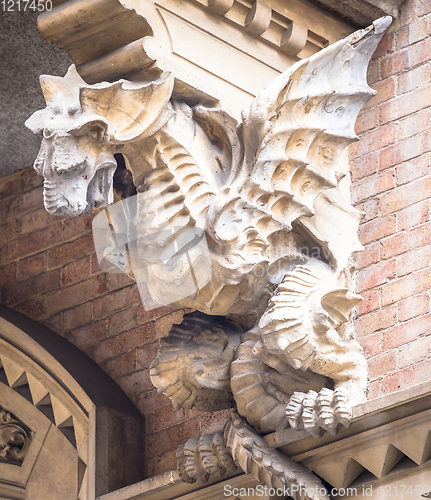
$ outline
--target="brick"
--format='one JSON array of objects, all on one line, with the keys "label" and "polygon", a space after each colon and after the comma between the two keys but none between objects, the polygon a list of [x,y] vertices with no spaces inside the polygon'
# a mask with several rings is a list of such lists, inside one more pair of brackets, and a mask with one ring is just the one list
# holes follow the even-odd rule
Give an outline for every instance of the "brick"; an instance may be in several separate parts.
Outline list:
[{"label": "brick", "polygon": [[398,140],[403,140],[407,138],[425,131],[429,129],[431,121],[430,119],[431,113],[429,109],[426,109],[421,111],[417,112],[410,116],[398,122]]},{"label": "brick", "polygon": [[431,5],[428,0],[421,0],[417,3],[415,11],[416,16],[423,16],[427,14],[431,13]]},{"label": "brick", "polygon": [[373,85],[378,81],[380,80],[381,76],[380,61],[372,59],[368,66],[367,75],[367,80],[369,84],[369,85]]},{"label": "brick", "polygon": [[426,154],[413,159],[400,165],[396,167],[396,177],[397,185],[402,185],[420,178],[429,175],[430,171],[430,158],[429,154]]},{"label": "brick", "polygon": [[376,50],[374,54],[373,55],[374,58],[378,58],[386,55],[389,53],[393,52],[393,51],[395,47],[395,35],[392,31],[391,33],[385,33],[385,34],[378,45]]},{"label": "brick", "polygon": [[17,270],[17,263],[12,263],[10,264],[0,268],[0,287],[8,284],[16,280]]},{"label": "brick", "polygon": [[[140,304],[140,297],[138,289],[136,285],[132,285],[110,293],[103,297],[95,298],[94,303],[94,317],[98,318],[110,315],[114,312],[134,304]],[[140,324],[143,320],[138,320]]]},{"label": "brick", "polygon": [[[97,254],[95,253],[94,252],[91,256],[91,270],[92,274],[97,274],[103,272],[100,268],[97,257]],[[124,273],[118,273],[119,276],[124,275],[125,277]],[[108,277],[108,274],[112,274],[111,273],[107,273],[107,275]]]},{"label": "brick", "polygon": [[357,158],[364,155],[381,149],[394,143],[396,139],[396,125],[394,123],[367,133],[362,136],[360,141],[350,145],[350,151],[354,158]]},{"label": "brick", "polygon": [[401,210],[397,214],[397,227],[398,231],[402,231],[420,225],[427,223],[430,219],[430,200],[426,200],[407,207]]},{"label": "brick", "polygon": [[422,316],[401,324],[386,332],[383,339],[383,350],[387,350],[399,347],[403,345],[406,345],[416,340],[421,337],[431,334],[431,314]]},{"label": "brick", "polygon": [[403,322],[430,312],[430,297],[424,294],[416,295],[417,296],[410,297],[403,301],[398,303],[398,318],[400,322]]},{"label": "brick", "polygon": [[394,258],[390,261],[384,262],[379,263],[359,272],[358,274],[357,285],[358,292],[376,287],[385,283],[390,279],[396,276],[396,262]]},{"label": "brick", "polygon": [[68,309],[82,303],[86,302],[96,296],[105,292],[106,288],[105,278],[102,274],[101,276],[95,276],[85,281],[61,289],[56,292],[40,297],[41,301],[39,305],[40,309],[40,313],[44,316],[64,310]]},{"label": "brick", "polygon": [[373,97],[365,104],[361,114],[366,110],[372,108],[377,108],[378,105],[390,99],[396,95],[396,77],[390,77],[373,84],[373,89],[378,93]]},{"label": "brick", "polygon": [[85,235],[80,238],[73,241],[50,249],[49,254],[49,267],[54,268],[62,266],[93,252],[94,252],[94,245],[91,233]]},{"label": "brick", "polygon": [[12,240],[16,239],[20,236],[21,230],[21,222],[18,218],[7,223],[0,225],[0,244],[3,244]]},{"label": "brick", "polygon": [[40,230],[52,225],[61,224],[64,218],[57,217],[49,214],[44,207],[42,207],[22,216],[21,219],[21,233],[24,234],[30,233],[34,231]]},{"label": "brick", "polygon": [[152,385],[149,375],[149,370],[143,370],[121,378],[116,381],[117,383],[127,395],[136,393],[140,393],[150,389]]},{"label": "brick", "polygon": [[137,407],[142,414],[146,415],[152,412],[155,408],[159,408],[164,406],[171,405],[171,402],[168,397],[163,394],[159,394],[155,388],[152,388],[151,390],[140,393],[132,396],[131,398],[134,402]]},{"label": "brick", "polygon": [[359,135],[371,130],[377,127],[379,123],[379,112],[378,108],[374,106],[361,112],[358,117],[355,124],[355,132]]},{"label": "brick", "polygon": [[375,333],[364,337],[359,340],[360,344],[364,350],[364,355],[368,358],[376,355],[381,353],[382,349],[382,345],[383,333],[381,332],[377,332]]},{"label": "brick", "polygon": [[361,202],[378,194],[389,190],[395,187],[395,169],[389,169],[381,173],[375,174],[362,181],[358,182],[351,188],[352,202]]},{"label": "brick", "polygon": [[356,208],[362,212],[364,212],[364,215],[361,221],[361,224],[374,219],[379,215],[380,206],[378,197],[373,199],[369,199],[361,203],[356,204]]},{"label": "brick", "polygon": [[383,125],[394,120],[397,120],[405,116],[410,115],[426,108],[431,105],[431,85],[414,90],[408,93],[395,98],[381,105],[380,110],[380,124]]},{"label": "brick", "polygon": [[396,48],[400,49],[413,44],[427,37],[428,33],[428,20],[424,18],[422,19],[418,19],[401,28],[396,35]]},{"label": "brick", "polygon": [[367,399],[370,400],[375,399],[382,396],[382,383],[379,379],[368,383],[367,392]]},{"label": "brick", "polygon": [[160,317],[165,316],[175,311],[173,307],[169,305],[160,307],[155,309],[147,310],[147,312],[142,304],[139,307],[139,314],[138,319],[140,323],[144,323],[156,319]]},{"label": "brick", "polygon": [[381,59],[380,64],[380,68],[381,78],[385,79],[400,73],[409,67],[409,56],[408,51],[409,50],[405,49],[401,51],[387,56]]},{"label": "brick", "polygon": [[411,68],[427,62],[430,60],[431,48],[431,38],[427,38],[427,39],[420,42],[408,48],[408,68]]},{"label": "brick", "polygon": [[136,352],[136,367],[140,370],[149,368],[152,362],[156,357],[160,346],[158,342],[151,344],[147,344],[143,347],[138,348]]},{"label": "brick", "polygon": [[362,315],[373,311],[379,308],[381,304],[380,292],[376,290],[369,290],[361,294],[363,299],[361,303],[357,307],[358,315]]},{"label": "brick", "polygon": [[397,320],[397,309],[396,304],[392,306],[388,307],[364,315],[357,319],[355,325],[358,339],[374,333],[380,330],[384,330],[395,325]]},{"label": "brick", "polygon": [[[373,174],[378,171],[378,161],[379,157],[378,152],[374,152],[367,155],[365,155],[359,158],[353,159],[350,161],[351,166],[350,170],[352,175],[352,180],[355,181]],[[351,153],[350,149],[348,153]]]},{"label": "brick", "polygon": [[[96,344],[100,341],[106,338],[106,332],[107,320],[100,320],[74,329],[70,331],[66,331],[65,337],[73,344],[81,349],[91,345]],[[65,311],[65,316],[69,312]]]},{"label": "brick", "polygon": [[162,317],[155,320],[156,338],[166,337],[169,333],[171,329],[173,324],[179,324],[183,321],[184,312],[183,310],[179,310],[172,313]]},{"label": "brick", "polygon": [[62,331],[62,325],[61,314],[57,314],[49,317],[41,321],[41,323],[55,332],[61,335]]},{"label": "brick", "polygon": [[33,168],[22,171],[20,178],[21,184],[21,188],[23,192],[25,192],[33,189],[43,185],[44,180],[42,175],[38,175]]},{"label": "brick", "polygon": [[10,198],[6,199],[5,204],[5,216],[6,220],[19,216],[30,211],[34,210],[43,206],[43,189],[44,188],[40,187],[29,191]]},{"label": "brick", "polygon": [[200,436],[198,421],[197,419],[193,419],[167,429],[162,432],[156,433],[150,436],[147,436],[146,443],[146,451],[145,456],[153,457],[162,455],[171,450],[176,450],[180,444],[185,443],[188,439]]},{"label": "brick", "polygon": [[430,65],[423,65],[416,68],[410,70],[398,76],[397,79],[398,84],[397,91],[399,95],[409,92],[416,89],[420,86],[428,84],[430,81]]},{"label": "brick", "polygon": [[[67,310],[63,312],[63,325],[65,330],[71,330],[91,322],[92,318],[92,302],[87,302],[83,304],[73,308]],[[102,336],[105,337],[105,335]]]},{"label": "brick", "polygon": [[97,344],[92,351],[92,356],[98,363],[113,358],[123,353],[134,350],[146,343],[154,342],[155,338],[155,328],[153,323],[146,324],[136,328],[107,339]]},{"label": "brick", "polygon": [[170,405],[157,409],[145,417],[146,425],[147,435],[153,434],[169,427],[171,427],[184,421],[185,419],[185,410],[182,408],[176,410],[172,405]]},{"label": "brick", "polygon": [[114,336],[126,331],[134,328],[137,326],[138,306],[136,305],[115,313],[108,316],[108,323],[107,336]]},{"label": "brick", "polygon": [[202,434],[210,434],[222,431],[227,421],[230,418],[231,412],[228,408],[227,410],[222,410],[215,412],[203,414],[201,417],[201,424]]},{"label": "brick", "polygon": [[69,218],[63,222],[63,236],[64,242],[81,236],[86,233],[91,231],[92,227],[92,221],[95,216],[92,213],[88,214],[82,214],[75,218]]},{"label": "brick", "polygon": [[399,376],[401,389],[413,386],[422,382],[429,381],[429,375],[431,371],[431,360],[427,359],[410,367],[401,370]]},{"label": "brick", "polygon": [[42,320],[46,315],[46,311],[45,307],[43,303],[43,297],[34,297],[14,307],[14,309],[18,311],[33,319],[38,320],[42,322]]},{"label": "brick", "polygon": [[407,297],[415,295],[431,288],[431,274],[430,269],[424,269],[392,281],[382,286],[382,305],[384,306],[407,298]]},{"label": "brick", "polygon": [[364,224],[361,224],[359,228],[359,238],[362,244],[366,245],[391,235],[395,233],[396,229],[397,220],[396,216],[393,214],[385,217],[378,218]]},{"label": "brick", "polygon": [[133,350],[101,363],[101,367],[115,380],[117,380],[123,377],[131,374],[137,370],[136,355],[137,351]]},{"label": "brick", "polygon": [[21,182],[19,174],[16,173],[11,175],[0,180],[0,201],[9,198],[7,197],[16,196],[21,190]]},{"label": "brick", "polygon": [[413,250],[407,252],[397,257],[397,276],[402,276],[406,275],[423,268],[429,268],[431,260],[430,244],[426,246]]},{"label": "brick", "polygon": [[37,232],[32,233],[10,242],[0,249],[1,255],[0,261],[5,263],[15,260],[21,259],[49,248],[49,247],[58,243],[61,241],[61,226],[54,226]]},{"label": "brick", "polygon": [[380,202],[381,215],[386,215],[390,213],[393,213],[406,207],[428,198],[431,190],[431,176],[427,176],[405,185],[400,186],[387,193],[382,194]]},{"label": "brick", "polygon": [[384,170],[393,166],[400,164],[425,153],[431,151],[431,135],[430,130],[416,135],[402,141],[398,142],[394,145],[388,147],[380,152],[380,170]]},{"label": "brick", "polygon": [[77,282],[82,281],[90,276],[90,256],[87,256],[80,259],[70,263],[66,265],[61,269],[62,285],[69,285]]},{"label": "brick", "polygon": [[355,255],[355,260],[358,268],[363,269],[373,264],[377,263],[380,259],[380,242],[375,242],[365,246],[363,251],[359,252]]},{"label": "brick", "polygon": [[154,477],[165,472],[171,471],[176,469],[177,463],[176,454],[176,450],[172,450],[160,456],[148,459],[145,463],[145,477],[150,478]]},{"label": "brick", "polygon": [[394,371],[397,369],[397,362],[396,351],[392,350],[392,351],[382,353],[367,360],[368,364],[369,372],[368,374],[370,379],[373,380],[382,377],[382,376]]},{"label": "brick", "polygon": [[42,295],[50,291],[54,290],[60,286],[60,276],[58,271],[52,271],[26,279],[22,281],[16,281],[10,284],[1,291],[1,303],[8,306],[19,304],[34,296]]},{"label": "brick", "polygon": [[381,385],[382,385],[382,395],[393,393],[399,390],[401,387],[400,375],[401,375],[400,371],[398,371],[383,377]]},{"label": "brick", "polygon": [[407,252],[412,248],[417,248],[423,246],[431,240],[431,224],[427,223],[416,227],[410,230],[395,234],[386,238],[381,241],[381,258],[386,259]]},{"label": "brick", "polygon": [[23,259],[18,262],[17,275],[17,279],[24,279],[29,277],[34,276],[46,271],[47,267],[47,252],[43,252],[33,256]]},{"label": "brick", "polygon": [[113,290],[117,290],[124,287],[135,284],[135,281],[126,274],[122,272],[118,273],[114,273],[110,272],[111,273],[107,273],[106,280],[107,278],[107,287],[109,291]]}]

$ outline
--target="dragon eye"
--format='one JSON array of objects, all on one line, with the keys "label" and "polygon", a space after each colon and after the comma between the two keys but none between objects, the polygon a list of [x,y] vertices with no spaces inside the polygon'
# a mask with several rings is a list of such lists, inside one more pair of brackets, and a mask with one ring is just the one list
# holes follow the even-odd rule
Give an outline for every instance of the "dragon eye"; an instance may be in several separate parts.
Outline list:
[{"label": "dragon eye", "polygon": [[92,127],[89,132],[90,136],[100,142],[101,142],[104,136],[104,129],[101,127]]},{"label": "dragon eye", "polygon": [[45,128],[43,131],[43,137],[46,139],[51,139],[53,137],[54,133],[54,131],[50,130]]}]

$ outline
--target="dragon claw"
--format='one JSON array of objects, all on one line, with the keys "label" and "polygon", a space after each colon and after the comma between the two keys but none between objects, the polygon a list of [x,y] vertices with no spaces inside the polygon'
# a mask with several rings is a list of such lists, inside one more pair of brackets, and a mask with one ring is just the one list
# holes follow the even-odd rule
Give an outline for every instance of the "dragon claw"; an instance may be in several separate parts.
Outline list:
[{"label": "dragon claw", "polygon": [[324,387],[319,393],[311,390],[307,393],[295,392],[291,397],[286,409],[286,416],[291,428],[298,430],[304,430],[315,437],[318,438],[322,437],[324,430],[334,435],[337,433],[338,424],[348,427],[352,418],[352,411],[347,390],[343,387],[338,387],[334,391]]}]

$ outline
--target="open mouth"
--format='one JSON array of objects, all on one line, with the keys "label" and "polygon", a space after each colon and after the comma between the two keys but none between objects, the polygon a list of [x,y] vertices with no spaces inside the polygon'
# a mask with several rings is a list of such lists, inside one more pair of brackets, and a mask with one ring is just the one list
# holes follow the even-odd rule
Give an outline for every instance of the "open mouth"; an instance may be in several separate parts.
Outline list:
[{"label": "open mouth", "polygon": [[111,154],[102,154],[98,159],[96,166],[97,171],[88,186],[87,195],[87,205],[83,213],[89,213],[93,207],[98,208],[102,208],[113,202],[113,176],[117,166],[117,164],[114,158]]}]

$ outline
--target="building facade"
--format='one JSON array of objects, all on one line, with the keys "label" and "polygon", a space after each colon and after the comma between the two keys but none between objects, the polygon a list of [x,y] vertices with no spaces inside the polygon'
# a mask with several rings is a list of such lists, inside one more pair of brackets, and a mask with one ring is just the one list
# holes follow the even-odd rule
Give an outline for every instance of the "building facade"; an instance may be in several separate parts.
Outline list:
[{"label": "building facade", "polygon": [[[66,50],[87,84],[124,78],[134,81],[169,70],[175,76],[174,96],[190,104],[219,105],[239,120],[241,110],[284,69],[354,32],[384,13],[395,17],[369,64],[368,82],[378,93],[363,107],[355,126],[360,140],[349,146],[352,203],[363,212],[358,236],[365,249],[355,255],[356,291],[364,297],[355,310],[352,327],[368,361],[367,402],[354,406],[351,426],[318,439],[302,431],[286,429],[266,434],[266,443],[318,475],[334,498],[422,498],[431,490],[429,402],[430,390],[430,205],[429,200],[431,135],[430,118],[431,3],[423,1],[352,3],[345,4],[296,2],[197,1],[112,2],[60,2],[39,17],[39,30],[44,38]],[[73,218],[49,215],[43,204],[43,180],[27,163],[0,180],[1,304],[5,306],[0,333],[2,426],[10,433],[10,425],[20,436],[0,458],[0,498],[125,499],[225,498],[227,493],[244,500],[250,487],[258,493],[256,478],[236,470],[207,482],[183,483],[177,470],[176,449],[189,439],[222,431],[232,410],[209,412],[173,407],[169,398],[155,390],[150,379],[150,365],[158,353],[159,341],[192,310],[168,305],[148,310],[143,305],[137,284],[125,274],[102,271],[94,247],[92,227],[95,212]]]}]

